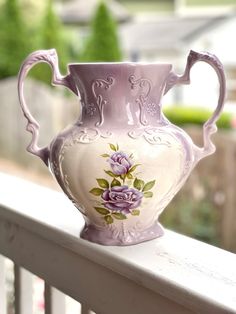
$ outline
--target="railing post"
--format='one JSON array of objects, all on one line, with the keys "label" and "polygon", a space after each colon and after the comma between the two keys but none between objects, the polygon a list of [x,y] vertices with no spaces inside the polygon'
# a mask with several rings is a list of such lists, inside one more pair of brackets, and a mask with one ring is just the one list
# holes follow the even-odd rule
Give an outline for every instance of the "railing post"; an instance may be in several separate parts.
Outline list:
[{"label": "railing post", "polygon": [[7,310],[6,293],[6,280],[5,263],[5,259],[1,254],[0,256],[0,313],[3,314],[7,314]]},{"label": "railing post", "polygon": [[32,296],[33,292],[33,278],[31,273],[15,264],[14,267],[14,273],[15,279],[14,283],[15,291],[15,314],[32,314],[33,312],[33,300]]},{"label": "railing post", "polygon": [[45,290],[44,294],[45,302],[45,314],[65,314],[66,312],[65,295],[61,292],[55,288],[52,287],[45,282]]},{"label": "railing post", "polygon": [[81,314],[92,314],[95,312],[92,312],[89,308],[87,304],[81,304]]}]

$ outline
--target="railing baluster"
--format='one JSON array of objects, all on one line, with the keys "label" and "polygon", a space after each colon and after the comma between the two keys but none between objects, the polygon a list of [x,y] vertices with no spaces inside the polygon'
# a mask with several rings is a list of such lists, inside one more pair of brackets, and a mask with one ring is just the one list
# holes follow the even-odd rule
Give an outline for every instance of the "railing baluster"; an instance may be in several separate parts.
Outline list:
[{"label": "railing baluster", "polygon": [[88,304],[81,304],[81,314],[92,314],[95,312],[92,312],[88,306],[86,305]]},{"label": "railing baluster", "polygon": [[45,294],[44,292],[45,300],[45,314],[64,314],[66,313],[66,309],[65,296],[64,294],[55,288],[52,287],[45,282]]},{"label": "railing baluster", "polygon": [[15,278],[14,282],[15,292],[15,314],[32,314],[33,310],[33,277],[31,273],[15,264],[14,267],[14,274]]},{"label": "railing baluster", "polygon": [[6,280],[5,275],[6,277],[5,266],[5,259],[1,254],[0,256],[0,313],[2,314],[6,314],[7,312],[6,295]]}]

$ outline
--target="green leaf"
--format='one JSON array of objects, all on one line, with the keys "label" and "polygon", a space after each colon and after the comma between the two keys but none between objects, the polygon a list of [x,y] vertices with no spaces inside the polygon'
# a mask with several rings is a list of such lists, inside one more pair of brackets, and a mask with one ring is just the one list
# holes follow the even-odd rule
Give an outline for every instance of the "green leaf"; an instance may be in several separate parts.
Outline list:
[{"label": "green leaf", "polygon": [[121,176],[120,174],[120,178],[123,180],[125,180],[126,176],[126,174],[122,174]]},{"label": "green leaf", "polygon": [[134,157],[132,152],[129,156],[130,160],[131,159]]},{"label": "green leaf", "polygon": [[100,178],[95,180],[97,180],[99,186],[103,188],[109,188],[109,182],[107,180]]},{"label": "green leaf", "polygon": [[117,144],[116,149],[118,152],[119,148],[119,145]]},{"label": "green leaf", "polygon": [[119,177],[119,175],[115,175],[112,171],[108,170],[104,170],[105,172],[105,173],[114,178],[117,177]]},{"label": "green leaf", "polygon": [[127,219],[127,218],[124,214],[120,213],[113,213],[112,215],[115,219],[122,220]]},{"label": "green leaf", "polygon": [[133,185],[136,189],[141,190],[142,189],[144,185],[144,181],[140,179],[136,178],[135,179],[133,183]]},{"label": "green leaf", "polygon": [[131,173],[127,173],[127,178],[129,179],[133,179],[133,175]]},{"label": "green leaf", "polygon": [[105,215],[109,214],[109,211],[107,209],[99,207],[94,207],[97,212],[103,215]]},{"label": "green leaf", "polygon": [[153,196],[153,192],[149,191],[150,192],[144,192],[144,197],[147,198],[151,198]]},{"label": "green leaf", "polygon": [[155,184],[155,180],[154,180],[152,181],[151,181],[145,184],[145,186],[144,186],[142,191],[144,192],[149,190],[152,189]]},{"label": "green leaf", "polygon": [[134,210],[130,213],[132,214],[130,215],[137,216],[140,214],[140,210]]},{"label": "green leaf", "polygon": [[109,215],[105,216],[104,218],[107,223],[108,224],[112,224],[114,222],[113,218]]},{"label": "green leaf", "polygon": [[128,171],[131,172],[135,171],[138,166],[140,166],[140,164],[135,164],[137,165],[132,166],[130,170]]},{"label": "green leaf", "polygon": [[110,155],[105,153],[106,154],[102,154],[101,156],[107,158],[105,157],[110,157]]},{"label": "green leaf", "polygon": [[104,190],[99,188],[94,188],[89,191],[89,192],[94,195],[97,196],[99,196],[103,194]]},{"label": "green leaf", "polygon": [[121,186],[121,182],[114,178],[111,183],[111,187],[117,186]]},{"label": "green leaf", "polygon": [[114,151],[118,151],[117,150],[116,146],[110,143],[109,144],[110,148]]}]

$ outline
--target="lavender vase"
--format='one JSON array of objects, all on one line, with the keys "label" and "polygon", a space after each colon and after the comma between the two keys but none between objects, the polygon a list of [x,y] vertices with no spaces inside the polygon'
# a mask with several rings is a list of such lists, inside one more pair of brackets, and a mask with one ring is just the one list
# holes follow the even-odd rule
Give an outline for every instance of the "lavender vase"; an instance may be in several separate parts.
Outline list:
[{"label": "lavender vase", "polygon": [[[83,215],[85,220],[85,226],[81,234],[82,238],[105,245],[130,245],[158,237],[163,234],[163,228],[158,222],[158,217],[184,183],[199,160],[213,153],[215,149],[210,137],[217,129],[215,124],[222,110],[225,96],[225,78],[222,65],[213,54],[190,51],[184,73],[181,77],[174,73],[171,64],[153,63],[98,63],[68,64],[68,76],[62,77],[58,68],[57,51],[53,50],[37,51],[28,56],[20,68],[18,85],[19,99],[24,115],[28,121],[27,130],[32,133],[32,139],[27,151],[41,158],[51,170],[64,192]],[[65,86],[78,96],[82,107],[82,112],[77,122],[59,133],[48,147],[38,148],[39,125],[29,111],[24,99],[23,84],[28,71],[38,62],[46,62],[52,67],[53,75],[52,84]],[[190,84],[190,69],[198,61],[204,61],[215,69],[220,83],[218,104],[212,117],[203,125],[203,147],[197,147],[183,130],[169,122],[163,114],[161,108],[162,97],[176,84]]]}]

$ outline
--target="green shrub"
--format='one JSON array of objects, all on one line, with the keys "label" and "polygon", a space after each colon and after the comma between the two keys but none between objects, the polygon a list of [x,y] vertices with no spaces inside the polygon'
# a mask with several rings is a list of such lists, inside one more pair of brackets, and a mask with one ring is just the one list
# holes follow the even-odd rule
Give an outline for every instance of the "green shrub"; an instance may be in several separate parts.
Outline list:
[{"label": "green shrub", "polygon": [[[63,28],[62,24],[57,16],[54,12],[53,7],[52,0],[48,0],[46,8],[45,14],[42,19],[41,25],[42,25],[39,29],[39,34],[38,45],[37,49],[48,49],[55,48],[58,54],[60,66],[61,71],[65,73],[68,60],[68,52],[67,43],[64,37]],[[52,75],[51,70],[48,65],[44,64],[37,64],[33,69],[30,75],[37,79],[49,84],[50,84]]]},{"label": "green shrub", "polygon": [[[203,108],[178,106],[172,106],[174,107],[170,107],[163,110],[166,117],[169,120],[174,124],[179,125],[177,126],[182,126],[190,124],[197,125],[203,125],[207,120],[210,116],[212,116],[213,111],[208,110]],[[229,113],[222,113],[220,118],[217,123],[218,128],[228,129],[232,128],[231,124],[232,120],[232,115]]]},{"label": "green shrub", "polygon": [[160,217],[160,221],[163,225],[165,227],[175,231],[208,243],[219,246],[220,242],[219,226],[220,222],[220,214],[214,206],[212,200],[209,200],[206,198],[198,202],[194,200],[192,196],[188,196],[187,193],[182,190],[182,192],[174,198]]},{"label": "green shrub", "polygon": [[115,22],[105,3],[101,2],[97,9],[91,25],[91,33],[87,41],[83,52],[80,59],[85,62],[97,62],[102,61],[109,62],[120,61],[122,58],[118,40],[117,31],[117,27]]},{"label": "green shrub", "polygon": [[8,77],[17,75],[21,63],[27,55],[31,50],[32,44],[32,36],[27,30],[22,18],[19,6],[17,0],[6,0],[4,4],[1,6],[0,17],[0,79]]}]

